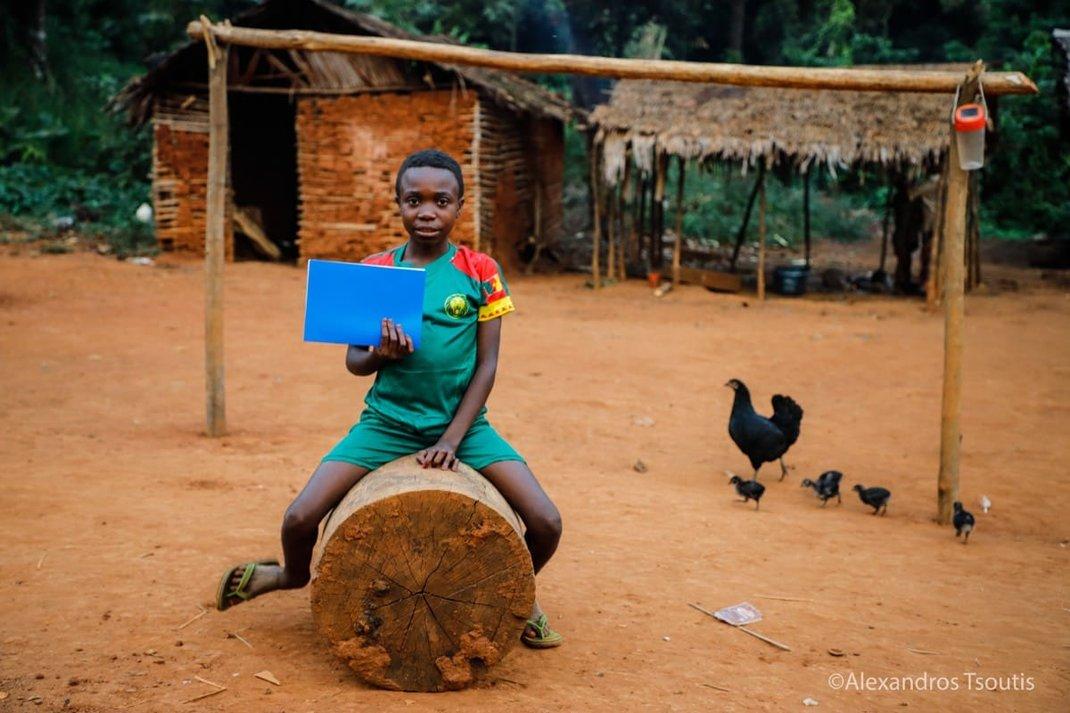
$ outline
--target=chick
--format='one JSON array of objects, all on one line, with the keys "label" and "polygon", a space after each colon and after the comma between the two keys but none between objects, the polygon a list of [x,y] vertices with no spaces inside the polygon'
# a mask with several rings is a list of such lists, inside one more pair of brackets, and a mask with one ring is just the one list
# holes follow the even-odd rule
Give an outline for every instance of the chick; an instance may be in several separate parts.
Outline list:
[{"label": "chick", "polygon": [[961,502],[957,501],[953,503],[954,514],[953,517],[953,522],[956,532],[956,537],[965,534],[963,544],[968,544],[968,540],[975,523],[974,517],[970,512],[965,510]]},{"label": "chick", "polygon": [[734,485],[737,493],[743,498],[743,502],[746,503],[751,499],[755,500],[756,506],[756,511],[760,506],[760,500],[765,490],[765,486],[755,479],[749,480],[743,480],[739,475],[733,475],[729,482]]},{"label": "chick", "polygon": [[805,479],[801,482],[801,486],[812,488],[822,502],[822,507],[824,507],[829,499],[836,496],[838,503],[842,503],[842,499],[839,491],[839,484],[843,476],[841,472],[831,470],[822,473],[816,481],[809,479]]},{"label": "chick", "polygon": [[856,484],[852,489],[859,493],[860,500],[865,504],[874,508],[874,516],[879,512],[882,516],[886,514],[887,505],[891,495],[890,491],[884,488],[878,487],[866,488],[860,484]]}]

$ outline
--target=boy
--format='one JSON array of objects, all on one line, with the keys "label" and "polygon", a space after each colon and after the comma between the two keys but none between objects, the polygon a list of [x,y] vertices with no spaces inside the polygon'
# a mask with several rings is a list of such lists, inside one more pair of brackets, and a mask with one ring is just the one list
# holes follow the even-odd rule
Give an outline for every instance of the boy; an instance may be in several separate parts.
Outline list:
[{"label": "boy", "polygon": [[[220,611],[273,590],[301,588],[310,580],[310,561],[320,522],[364,475],[386,463],[417,451],[417,461],[425,468],[456,469],[459,459],[477,470],[499,490],[527,526],[525,537],[536,574],[555,552],[561,533],[561,516],[520,455],[498,435],[485,418],[485,404],[495,380],[501,330],[501,317],[514,310],[509,293],[493,258],[449,242],[449,235],[464,205],[464,185],[460,167],[453,158],[438,150],[423,150],[406,157],[396,176],[396,198],[409,240],[400,247],[366,258],[364,263],[424,268],[426,277],[421,349],[417,352],[403,325],[383,319],[380,344],[376,347],[348,346],[346,368],[356,376],[377,375],[365,401],[366,408],[348,434],[328,453],[283,517],[282,536],[285,564],[265,561],[238,565],[224,575],[216,596]],[[531,648],[548,648],[560,645],[564,639],[550,627],[537,602],[521,640]]]}]

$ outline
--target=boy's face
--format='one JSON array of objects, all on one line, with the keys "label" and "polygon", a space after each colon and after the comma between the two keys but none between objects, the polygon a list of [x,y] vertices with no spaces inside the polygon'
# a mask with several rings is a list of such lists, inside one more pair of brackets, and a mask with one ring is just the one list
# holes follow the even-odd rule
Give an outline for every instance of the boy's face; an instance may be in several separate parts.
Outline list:
[{"label": "boy's face", "polygon": [[404,226],[412,240],[424,244],[444,243],[448,238],[465,200],[459,196],[459,185],[452,171],[431,167],[414,167],[405,171],[400,180],[400,193],[397,198]]}]

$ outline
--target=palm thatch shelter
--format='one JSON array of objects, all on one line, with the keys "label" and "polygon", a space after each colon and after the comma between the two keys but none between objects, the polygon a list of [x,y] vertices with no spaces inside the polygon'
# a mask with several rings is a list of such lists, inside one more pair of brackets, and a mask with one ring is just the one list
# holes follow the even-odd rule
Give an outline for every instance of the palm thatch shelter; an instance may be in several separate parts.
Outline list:
[{"label": "palm thatch shelter", "polygon": [[[644,252],[653,271],[661,271],[663,250],[665,181],[670,156],[679,160],[681,183],[676,192],[682,197],[684,166],[688,163],[732,162],[758,174],[743,217],[731,263],[733,272],[757,194],[763,194],[766,170],[802,174],[804,182],[804,234],[806,262],[810,262],[811,242],[809,212],[810,175],[822,169],[833,175],[840,171],[877,166],[898,186],[895,210],[898,220],[917,205],[908,194],[912,179],[940,172],[949,141],[950,96],[939,94],[834,91],[627,80],[616,83],[608,102],[595,108],[590,117],[595,193],[601,196],[601,215],[609,215],[609,257],[618,273],[623,262]],[[625,222],[621,205],[633,182],[639,183],[633,213],[634,237],[619,235]],[[673,276],[678,274],[682,203],[678,202]],[[966,72],[966,65],[923,65],[910,68]],[[909,278],[909,242],[898,250],[902,271],[904,258]],[[927,268],[930,255],[923,255],[923,271]],[[930,206],[936,216],[942,213],[938,206]],[[653,193],[647,211],[646,193]],[[653,237],[643,246],[644,235]]]},{"label": "palm thatch shelter", "polygon": [[[516,260],[518,241],[553,242],[562,229],[564,124],[576,115],[570,103],[533,82],[499,70],[335,52],[265,49],[238,45],[229,51],[227,75],[230,146],[227,159],[226,256],[263,254],[284,259],[331,258],[356,259],[405,239],[394,202],[394,173],[405,154],[435,145],[458,158],[466,184],[466,208],[455,230],[454,239],[491,254],[507,265]],[[192,40],[166,56],[148,73],[131,81],[113,102],[137,125],[153,122],[152,188],[158,240],[162,249],[200,253],[204,249],[209,143],[208,79],[206,45]],[[266,0],[228,20],[236,27],[314,31],[453,44],[451,38],[417,36],[373,16],[346,10],[326,0]]]}]

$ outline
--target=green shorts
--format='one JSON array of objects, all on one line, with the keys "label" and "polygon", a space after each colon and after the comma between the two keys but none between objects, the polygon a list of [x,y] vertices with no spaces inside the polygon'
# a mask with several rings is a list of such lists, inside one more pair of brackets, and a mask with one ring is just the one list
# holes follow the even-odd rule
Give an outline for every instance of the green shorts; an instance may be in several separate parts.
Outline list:
[{"label": "green shorts", "polygon": [[[419,431],[407,425],[386,418],[374,411],[366,409],[347,435],[328,452],[323,461],[341,461],[373,470],[402,456],[410,455],[435,445],[443,431]],[[457,457],[475,470],[480,470],[494,463],[504,461],[524,461],[521,455],[506,441],[500,436],[483,416],[478,416],[457,448]]]}]

